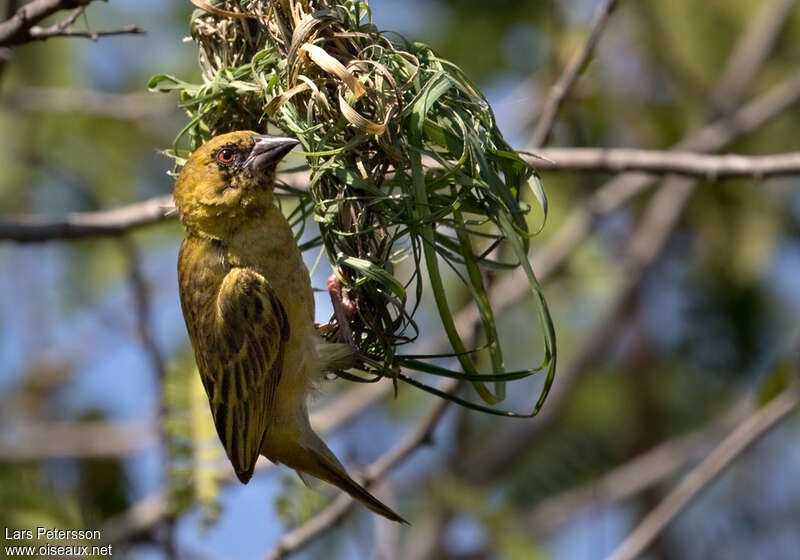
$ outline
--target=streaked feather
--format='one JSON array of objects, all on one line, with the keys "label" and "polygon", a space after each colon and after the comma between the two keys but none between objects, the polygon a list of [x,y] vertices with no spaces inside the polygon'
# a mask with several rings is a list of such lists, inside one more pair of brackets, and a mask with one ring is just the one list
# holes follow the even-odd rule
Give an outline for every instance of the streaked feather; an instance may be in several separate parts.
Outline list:
[{"label": "streaked feather", "polygon": [[[284,309],[268,282],[261,274],[246,268],[233,268],[224,277],[216,293],[216,300],[204,302],[207,313],[185,313],[190,334],[194,344],[199,371],[210,402],[212,413],[219,437],[239,479],[245,483],[251,478],[270,419],[283,366],[284,349],[290,333],[288,320]],[[201,267],[210,265],[205,276],[195,269],[195,274],[182,276],[188,283],[182,285],[181,294],[187,298],[207,292],[190,283],[213,278],[213,264],[200,259],[197,264]],[[184,245],[182,253],[193,249]],[[193,305],[184,305],[196,309]]]}]

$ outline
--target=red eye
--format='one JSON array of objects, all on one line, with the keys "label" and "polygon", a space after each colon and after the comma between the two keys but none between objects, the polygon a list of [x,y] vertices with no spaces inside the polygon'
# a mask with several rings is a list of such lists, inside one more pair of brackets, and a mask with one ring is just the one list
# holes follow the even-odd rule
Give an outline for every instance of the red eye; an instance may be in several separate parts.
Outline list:
[{"label": "red eye", "polygon": [[219,151],[217,155],[217,158],[219,162],[227,164],[231,163],[234,159],[234,151],[230,149],[226,148]]}]

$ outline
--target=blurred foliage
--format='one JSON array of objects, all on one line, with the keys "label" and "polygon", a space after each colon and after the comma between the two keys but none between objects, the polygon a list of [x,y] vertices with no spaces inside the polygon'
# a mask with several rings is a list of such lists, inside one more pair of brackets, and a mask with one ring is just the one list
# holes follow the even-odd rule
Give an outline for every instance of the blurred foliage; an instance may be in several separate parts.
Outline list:
[{"label": "blurred foliage", "polygon": [[[42,483],[34,468],[28,466],[11,468],[2,464],[0,468],[0,502],[3,506],[0,510],[0,524],[3,528],[3,544],[13,544],[26,546],[48,544],[45,539],[40,540],[36,538],[36,527],[83,530],[91,526],[89,520],[82,515],[80,506],[74,496],[67,493],[58,491],[50,485]],[[5,539],[5,528],[10,530],[21,529],[34,529],[34,540],[13,541]],[[100,544],[95,542],[83,544]]]},{"label": "blurred foliage", "polygon": [[321,511],[330,501],[326,496],[326,489],[321,482],[317,484],[310,477],[306,477],[311,484],[316,484],[312,487],[305,486],[301,479],[293,473],[292,475],[281,477],[282,491],[276,500],[275,507],[277,514],[287,527],[294,527],[299,526],[308,521]]},{"label": "blurred foliage", "polygon": [[[90,525],[97,525],[98,520],[106,519],[123,512],[131,505],[131,486],[125,470],[124,460],[120,458],[109,458],[107,459],[87,459],[78,461],[74,468],[77,474],[77,493],[84,517]],[[79,418],[79,422],[102,421],[106,416],[100,411],[88,411]]]},{"label": "blurred foliage", "polygon": [[168,371],[164,386],[166,408],[164,430],[167,437],[169,503],[173,515],[178,515],[195,506],[201,507],[204,513],[204,524],[212,525],[222,510],[219,502],[220,484],[220,471],[224,458],[202,383],[191,352],[185,352]]}]

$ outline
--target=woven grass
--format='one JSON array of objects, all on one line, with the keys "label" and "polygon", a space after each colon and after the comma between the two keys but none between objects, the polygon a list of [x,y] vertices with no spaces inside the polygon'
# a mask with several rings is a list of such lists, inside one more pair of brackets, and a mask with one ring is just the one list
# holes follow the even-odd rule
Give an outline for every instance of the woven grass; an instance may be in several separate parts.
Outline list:
[{"label": "woven grass", "polygon": [[[371,382],[388,375],[469,407],[497,414],[531,417],[539,410],[553,380],[556,358],[555,337],[547,306],[527,259],[530,207],[520,201],[528,188],[546,216],[546,198],[538,175],[503,139],[486,99],[457,66],[437,56],[430,48],[392,33],[377,32],[367,2],[312,0],[232,0],[210,3],[191,0],[202,8],[192,14],[191,37],[198,45],[203,84],[190,84],[168,75],[155,76],[149,87],[159,91],[179,90],[191,122],[177,135],[176,146],[196,147],[214,135],[238,129],[266,130],[268,124],[301,141],[311,178],[309,192],[289,189],[298,202],[289,219],[300,227],[311,214],[319,224],[320,236],[302,248],[321,243],[359,312],[350,325],[365,364],[362,372],[340,372],[346,378]],[[487,294],[485,277],[517,267],[523,267],[536,305],[544,343],[541,363],[524,371],[506,372],[495,319]],[[419,336],[415,319],[424,286],[430,288],[459,369],[444,368],[431,356],[403,356],[402,347]],[[456,328],[443,277],[443,267],[450,267],[466,286],[479,310],[485,341],[480,348],[467,348]],[[542,372],[546,377],[533,410],[523,415],[494,408],[505,397],[505,383]],[[442,393],[412,371],[470,381],[485,404]],[[414,272],[401,278],[398,263],[411,258]],[[491,373],[480,373],[475,365],[485,353],[491,365]]]}]

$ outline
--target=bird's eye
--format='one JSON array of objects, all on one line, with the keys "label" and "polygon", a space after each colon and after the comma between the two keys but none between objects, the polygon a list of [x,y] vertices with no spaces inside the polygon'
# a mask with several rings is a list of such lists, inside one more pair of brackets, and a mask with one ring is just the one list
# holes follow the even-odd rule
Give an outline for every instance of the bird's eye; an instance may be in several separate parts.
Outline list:
[{"label": "bird's eye", "polygon": [[234,161],[234,150],[226,148],[219,151],[217,155],[217,160],[221,163],[228,164]]}]

